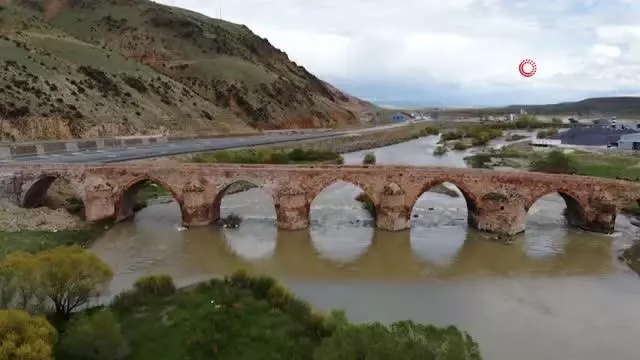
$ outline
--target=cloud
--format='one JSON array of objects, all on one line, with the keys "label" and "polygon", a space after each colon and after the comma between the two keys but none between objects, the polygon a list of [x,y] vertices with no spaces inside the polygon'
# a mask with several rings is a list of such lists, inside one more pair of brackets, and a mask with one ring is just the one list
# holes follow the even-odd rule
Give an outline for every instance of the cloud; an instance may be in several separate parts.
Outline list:
[{"label": "cloud", "polygon": [[[636,26],[640,13],[640,2],[628,0],[556,0],[545,3],[532,0],[406,0],[401,2],[393,0],[310,1],[306,0],[162,0],[161,3],[188,8],[215,17],[221,8],[225,20],[244,24],[285,52],[294,60],[319,76],[354,94],[383,102],[401,100],[421,101],[426,104],[452,102],[477,105],[506,104],[516,102],[559,102],[597,95],[637,93],[640,87],[640,26]],[[531,58],[537,63],[538,71],[534,77],[525,79],[518,72],[518,63],[525,58]]]}]

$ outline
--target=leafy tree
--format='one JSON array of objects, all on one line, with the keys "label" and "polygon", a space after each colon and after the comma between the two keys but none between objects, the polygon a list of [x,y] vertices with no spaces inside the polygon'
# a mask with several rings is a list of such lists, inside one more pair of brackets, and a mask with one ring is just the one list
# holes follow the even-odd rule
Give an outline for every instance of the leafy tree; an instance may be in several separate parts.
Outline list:
[{"label": "leafy tree", "polygon": [[531,162],[530,169],[531,171],[548,173],[563,174],[569,174],[574,173],[574,166],[570,158],[560,150],[553,150],[545,156],[538,156]]},{"label": "leafy tree", "polygon": [[57,337],[57,333],[54,327],[43,318],[32,316],[25,312],[20,310],[0,310],[0,359],[31,360],[48,360],[53,359],[52,352],[52,348],[56,341]]},{"label": "leafy tree", "polygon": [[112,312],[106,309],[104,309],[91,315],[83,314],[72,320],[64,335],[61,338],[57,347],[56,356],[59,358],[69,360],[111,360],[120,358],[124,354],[126,347],[126,342],[120,330],[120,326]]},{"label": "leafy tree", "polygon": [[429,325],[422,325],[409,321],[398,322],[388,326],[377,323],[361,325],[348,325],[343,321],[338,323],[338,327],[332,336],[324,340],[314,353],[314,360],[341,360],[356,359],[379,360],[396,359],[413,360],[481,360],[478,344],[467,334],[452,326],[445,328],[439,328]]},{"label": "leafy tree", "polygon": [[2,294],[2,308],[15,308],[24,310],[33,313],[38,313],[45,310],[45,304],[46,296],[43,292],[39,283],[39,265],[36,258],[32,254],[24,252],[13,252],[6,257],[4,261],[0,264],[0,291]]},{"label": "leafy tree", "polygon": [[366,153],[363,160],[363,164],[366,165],[375,165],[377,160],[375,155],[373,152],[369,152],[367,153]]},{"label": "leafy tree", "polygon": [[60,247],[34,254],[19,252],[10,254],[3,263],[3,267],[10,268],[17,272],[20,283],[24,284],[19,297],[22,305],[31,303],[45,297],[49,299],[53,305],[57,314],[67,318],[77,308],[86,304],[91,297],[99,296],[105,285],[112,279],[113,274],[109,266],[100,260],[96,255],[86,252],[81,247]]}]

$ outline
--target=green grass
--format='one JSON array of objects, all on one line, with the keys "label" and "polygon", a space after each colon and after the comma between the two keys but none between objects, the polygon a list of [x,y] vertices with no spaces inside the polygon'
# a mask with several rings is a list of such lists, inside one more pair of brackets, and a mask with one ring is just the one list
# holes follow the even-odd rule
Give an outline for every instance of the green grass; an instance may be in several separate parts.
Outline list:
[{"label": "green grass", "polygon": [[32,36],[29,41],[30,46],[48,51],[57,57],[73,64],[84,64],[100,68],[105,71],[114,73],[129,72],[139,72],[147,74],[152,74],[151,70],[135,61],[129,60],[114,52],[108,52],[98,47],[69,37],[63,38],[53,38]]},{"label": "green grass", "polygon": [[640,163],[639,158],[633,156],[615,155],[601,155],[590,153],[577,153],[568,155],[574,167],[575,174],[581,175],[608,178],[621,179],[636,181],[640,181],[640,167],[636,166]]},{"label": "green grass", "polygon": [[110,220],[100,222],[87,226],[83,229],[71,231],[60,231],[56,232],[46,231],[0,232],[0,260],[11,252],[16,251],[24,251],[33,253],[46,250],[65,245],[78,245],[87,247],[111,226],[112,222]]},{"label": "green grass", "polygon": [[277,80],[277,76],[267,71],[265,68],[241,59],[227,56],[221,56],[219,57],[197,61],[191,64],[187,72],[193,72],[206,79],[211,80],[218,79],[232,81],[243,81],[250,85],[258,85],[264,83],[270,83]]},{"label": "green grass", "polygon": [[342,163],[342,157],[337,153],[329,151],[296,148],[294,149],[280,149],[261,148],[257,149],[224,150],[211,153],[199,154],[192,157],[190,161],[198,163],[227,163],[250,164],[295,164],[318,163],[330,162],[331,163]]}]

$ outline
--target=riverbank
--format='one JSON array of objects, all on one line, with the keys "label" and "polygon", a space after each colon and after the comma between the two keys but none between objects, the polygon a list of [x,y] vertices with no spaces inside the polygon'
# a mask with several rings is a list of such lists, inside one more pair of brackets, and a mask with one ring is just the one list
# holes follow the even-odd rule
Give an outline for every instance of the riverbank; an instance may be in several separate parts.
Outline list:
[{"label": "riverbank", "polygon": [[624,262],[628,266],[640,276],[640,242],[636,242],[635,244],[628,248],[623,251],[619,259]]},{"label": "riverbank", "polygon": [[[576,150],[564,151],[556,149],[536,151],[529,144],[520,143],[495,150],[475,154],[464,159],[470,168],[503,169],[588,176],[635,181],[640,181],[640,158],[630,155],[623,155],[589,152]],[[634,202],[620,209],[623,213],[640,216],[640,204]]]},{"label": "riverbank", "polygon": [[113,225],[113,221],[108,220],[92,224],[83,224],[63,230],[45,230],[38,228],[28,230],[12,231],[8,231],[4,230],[0,231],[0,261],[12,251],[24,251],[30,253],[34,253],[67,245],[77,245],[83,248],[87,248],[102,234],[110,229]]}]

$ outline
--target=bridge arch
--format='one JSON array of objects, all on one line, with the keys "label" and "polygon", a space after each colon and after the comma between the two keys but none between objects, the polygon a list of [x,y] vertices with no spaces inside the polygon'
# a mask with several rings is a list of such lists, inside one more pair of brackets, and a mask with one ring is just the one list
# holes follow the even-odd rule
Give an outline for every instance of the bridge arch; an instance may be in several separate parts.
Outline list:
[{"label": "bridge arch", "polygon": [[134,216],[136,209],[140,204],[137,203],[137,196],[140,190],[149,183],[161,186],[173,198],[180,208],[181,221],[185,219],[185,212],[182,205],[182,198],[180,197],[180,193],[165,181],[160,178],[149,174],[137,177],[131,180],[119,188],[114,195],[115,213],[117,221],[122,221],[130,218]]},{"label": "bridge arch", "polygon": [[262,210],[254,214],[251,205],[241,206],[246,209],[237,208],[238,211],[252,211],[252,214],[238,214],[233,208],[231,212],[237,215],[264,216],[268,218],[275,218],[276,214],[275,206],[276,202],[276,198],[273,189],[266,187],[263,181],[250,177],[237,177],[224,182],[217,187],[212,205],[210,218],[213,223],[217,223],[221,219],[223,200],[226,195],[231,195],[240,193],[254,189],[260,189],[261,195],[256,194],[257,198],[251,200],[264,201],[270,201],[271,205],[271,209],[268,213]]},{"label": "bridge arch", "polygon": [[[370,186],[350,177],[331,178],[321,182],[312,193],[307,204],[310,224],[309,231],[312,246],[321,256],[336,262],[347,263],[354,261],[364,255],[373,242],[375,230],[378,201]],[[317,227],[320,223],[323,227]]]},{"label": "bridge arch", "polygon": [[311,215],[311,210],[319,198],[332,191],[340,191],[346,193],[344,194],[349,197],[344,199],[348,203],[352,202],[360,203],[360,207],[364,208],[371,216],[375,224],[375,211],[379,200],[375,193],[369,184],[364,183],[356,179],[352,179],[348,177],[342,178],[334,178],[323,181],[315,188],[311,190],[308,196],[309,201],[307,205],[309,210],[309,215]]},{"label": "bridge arch", "polygon": [[418,190],[413,192],[407,200],[409,210],[408,215],[410,216],[416,204],[422,195],[428,192],[434,188],[441,185],[450,184],[456,187],[462,195],[465,201],[469,218],[478,211],[478,200],[473,192],[471,192],[465,184],[455,179],[447,178],[440,178],[428,182],[422,185]]},{"label": "bridge arch", "polygon": [[[64,174],[52,173],[50,174],[43,174],[39,176],[34,180],[28,183],[24,186],[24,190],[21,195],[19,201],[20,206],[27,208],[37,208],[47,205],[47,195],[51,187],[56,181],[60,181],[67,183],[65,189],[72,193],[63,195],[69,195],[72,197],[65,200],[66,205],[73,205],[74,208],[78,208],[77,204],[82,206],[77,211],[82,210],[79,216],[84,217],[84,209],[85,205],[83,193],[80,190],[75,181],[75,179]],[[66,206],[69,211],[77,209],[70,209]]]},{"label": "bridge arch", "polygon": [[587,202],[582,201],[581,197],[572,190],[564,188],[551,188],[549,189],[545,189],[531,195],[524,206],[525,216],[525,225],[531,213],[531,208],[542,199],[554,195],[556,195],[562,198],[565,204],[565,208],[562,213],[566,219],[568,224],[572,226],[581,227],[584,225],[586,218],[586,214],[585,210],[588,206]]}]

